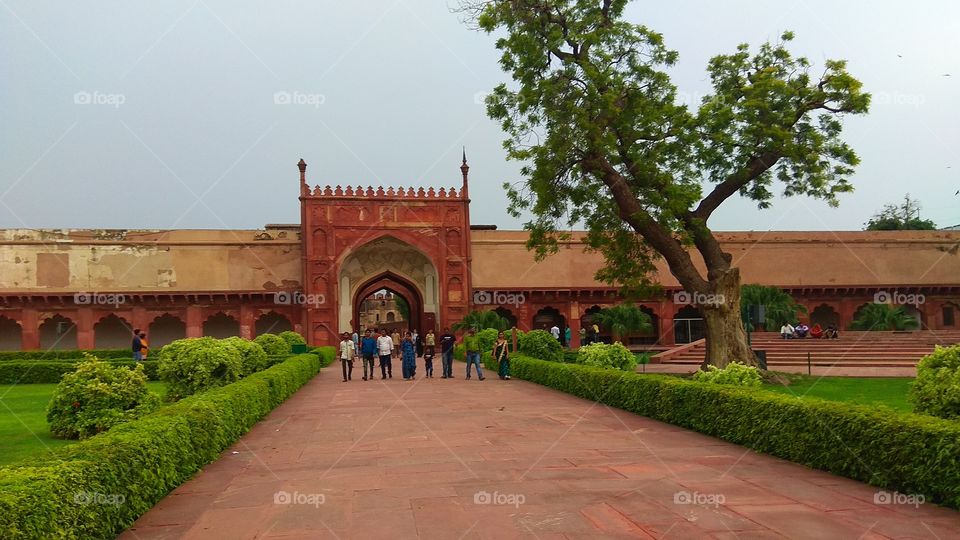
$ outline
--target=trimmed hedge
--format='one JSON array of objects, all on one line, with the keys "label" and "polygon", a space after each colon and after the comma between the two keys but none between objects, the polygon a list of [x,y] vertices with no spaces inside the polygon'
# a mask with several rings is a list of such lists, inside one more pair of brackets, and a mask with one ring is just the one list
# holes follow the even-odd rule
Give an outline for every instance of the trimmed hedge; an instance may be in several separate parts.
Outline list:
[{"label": "trimmed hedge", "polygon": [[[50,457],[38,459],[30,465],[0,468],[0,538],[113,538],[180,484],[215,459],[258,421],[318,373],[321,362],[316,354],[302,354],[229,385],[191,396],[140,419],[120,425],[104,433],[62,449]],[[113,501],[117,504],[81,504],[91,498]]]},{"label": "trimmed hedge", "polygon": [[[511,375],[577,396],[706,434],[795,462],[902,493],[924,494],[929,501],[960,509],[960,422],[895,411],[890,409],[807,398],[800,399],[759,389],[700,383],[666,375],[647,375],[539,360],[515,353],[511,358]],[[485,354],[484,360],[489,368],[495,368],[492,358]]]},{"label": "trimmed hedge", "polygon": [[321,367],[326,367],[330,365],[335,361],[337,353],[337,348],[334,346],[322,346],[313,348],[312,352],[316,354],[320,357]]},{"label": "trimmed hedge", "polygon": [[[24,384],[47,383],[59,383],[64,373],[76,371],[80,358],[75,361],[49,361],[31,360],[19,362],[0,362],[0,384]],[[149,380],[159,380],[156,360],[148,360],[140,362],[144,366],[145,372]],[[132,368],[136,363],[131,360],[116,360],[106,359],[107,362],[115,366],[126,366]]]},{"label": "trimmed hedge", "polygon": [[101,359],[132,359],[132,352],[130,348],[123,349],[63,350],[31,351],[0,351],[0,361],[52,360],[68,359],[72,361],[79,361],[83,359],[85,353],[95,356]]}]

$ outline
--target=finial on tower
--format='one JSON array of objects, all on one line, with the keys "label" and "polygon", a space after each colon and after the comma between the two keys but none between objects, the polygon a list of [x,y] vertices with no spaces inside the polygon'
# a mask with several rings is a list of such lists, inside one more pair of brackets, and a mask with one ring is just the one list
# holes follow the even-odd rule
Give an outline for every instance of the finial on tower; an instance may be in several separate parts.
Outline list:
[{"label": "finial on tower", "polygon": [[300,172],[300,181],[302,185],[306,183],[305,173],[307,165],[305,161],[301,158],[297,165]]},{"label": "finial on tower", "polygon": [[465,151],[465,147],[463,147],[463,151],[462,164],[460,168],[463,178],[463,185],[461,197],[466,197],[467,195],[469,166],[468,167]]}]

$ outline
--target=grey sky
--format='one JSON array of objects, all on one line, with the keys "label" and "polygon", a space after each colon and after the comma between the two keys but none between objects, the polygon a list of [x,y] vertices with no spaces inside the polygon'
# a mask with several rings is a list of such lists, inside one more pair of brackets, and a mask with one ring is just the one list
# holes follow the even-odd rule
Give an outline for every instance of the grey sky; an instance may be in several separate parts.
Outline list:
[{"label": "grey sky", "polygon": [[[477,98],[503,80],[492,37],[465,29],[443,0],[365,0],[361,2],[228,2],[220,0],[147,2],[43,2],[0,0],[0,227],[211,228],[256,228],[268,223],[299,221],[296,160],[305,158],[311,183],[458,186],[461,144],[466,146],[471,167],[472,221],[516,229],[521,223],[506,216],[502,182],[518,180],[516,163],[505,163],[499,127],[487,118]],[[842,198],[839,210],[808,199],[778,199],[771,210],[759,211],[747,202],[731,201],[710,221],[715,230],[858,229],[882,204],[898,201],[907,191],[923,203],[923,215],[944,226],[960,223],[960,137],[958,133],[960,69],[960,4],[953,2],[702,1],[634,2],[629,17],[661,32],[681,56],[674,78],[685,98],[696,102],[709,89],[704,69],[707,59],[744,41],[754,45],[790,29],[798,34],[793,49],[819,64],[826,58],[848,58],[850,71],[875,95],[871,115],[846,121],[846,136],[864,160],[853,181],[858,191]]]}]

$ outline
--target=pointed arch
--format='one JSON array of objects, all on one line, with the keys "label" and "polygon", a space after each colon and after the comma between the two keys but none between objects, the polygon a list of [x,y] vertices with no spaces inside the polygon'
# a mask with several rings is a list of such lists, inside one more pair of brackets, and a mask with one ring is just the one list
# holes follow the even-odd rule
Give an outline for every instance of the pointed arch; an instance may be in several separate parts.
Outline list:
[{"label": "pointed arch", "polygon": [[132,338],[133,329],[130,323],[125,319],[113,313],[104,316],[93,326],[94,336],[94,348],[101,349],[114,349],[129,348]]}]

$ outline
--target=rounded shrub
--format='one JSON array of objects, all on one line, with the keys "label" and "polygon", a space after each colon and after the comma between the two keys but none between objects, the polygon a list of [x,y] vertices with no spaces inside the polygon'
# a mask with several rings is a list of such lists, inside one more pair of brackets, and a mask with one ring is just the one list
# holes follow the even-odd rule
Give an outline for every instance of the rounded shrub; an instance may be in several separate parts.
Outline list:
[{"label": "rounded shrub", "polygon": [[81,439],[95,435],[121,423],[138,418],[157,409],[160,402],[159,396],[149,391],[146,384],[147,380],[142,364],[133,369],[123,366],[115,366],[88,355],[87,359],[77,364],[75,371],[63,375],[47,408],[46,415],[51,432],[55,437],[69,439]]},{"label": "rounded shrub", "polygon": [[521,353],[525,354],[532,357],[544,360],[559,362],[563,362],[563,349],[559,341],[553,337],[552,333],[542,330],[534,330],[520,336],[518,344]]},{"label": "rounded shrub", "polygon": [[266,333],[258,336],[254,339],[254,342],[260,345],[267,354],[272,356],[279,355],[286,355],[291,353],[292,348],[292,344],[283,338],[274,334]]},{"label": "rounded shrub", "polygon": [[762,378],[759,371],[756,367],[750,366],[736,361],[730,363],[722,369],[709,364],[707,371],[698,370],[693,376],[694,380],[700,382],[740,386],[759,387],[762,383]]},{"label": "rounded shrub", "polygon": [[299,333],[292,331],[284,331],[278,334],[278,336],[286,341],[290,345],[291,349],[295,345],[305,345],[306,343],[305,339]]},{"label": "rounded shrub", "polygon": [[917,376],[909,394],[909,400],[913,403],[915,412],[922,413],[949,419],[960,418],[960,344],[949,347],[936,347],[934,352],[921,359],[917,367]]},{"label": "rounded shrub", "polygon": [[479,331],[475,334],[478,340],[478,345],[481,353],[487,352],[491,351],[496,340],[499,331],[492,328],[488,328]]},{"label": "rounded shrub", "polygon": [[577,363],[597,367],[627,371],[635,371],[637,360],[635,355],[619,342],[613,344],[597,343],[581,346],[577,354]]},{"label": "rounded shrub", "polygon": [[239,380],[244,372],[243,360],[240,351],[225,340],[220,340],[210,337],[178,339],[162,349],[159,357],[158,372],[160,378],[168,384],[166,399],[172,401],[212,388],[226,385]]},{"label": "rounded shrub", "polygon": [[[231,337],[222,340],[237,349],[240,352],[243,369],[242,376],[245,377],[266,368],[268,363],[267,353],[262,345],[258,342],[248,340],[238,337]],[[286,348],[287,343],[277,336],[273,336]]]}]

